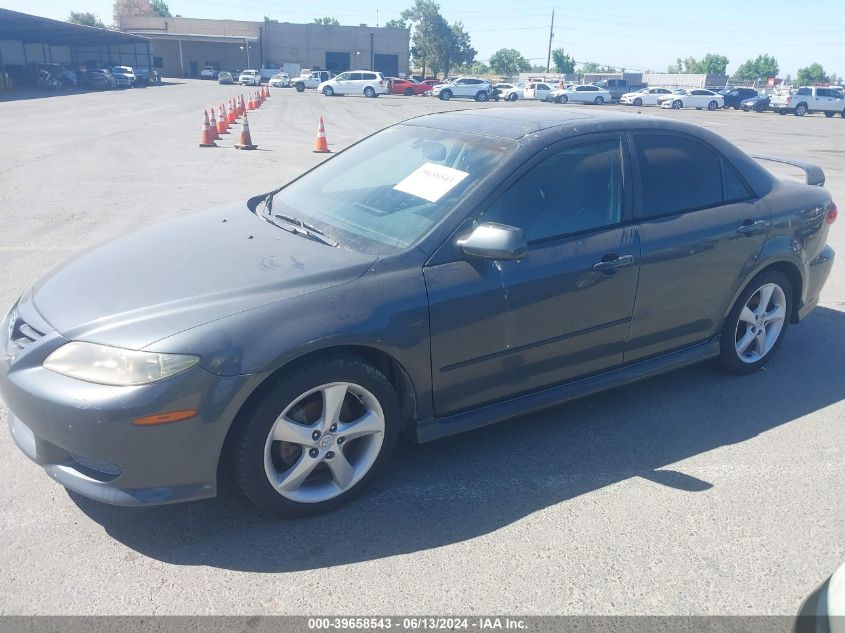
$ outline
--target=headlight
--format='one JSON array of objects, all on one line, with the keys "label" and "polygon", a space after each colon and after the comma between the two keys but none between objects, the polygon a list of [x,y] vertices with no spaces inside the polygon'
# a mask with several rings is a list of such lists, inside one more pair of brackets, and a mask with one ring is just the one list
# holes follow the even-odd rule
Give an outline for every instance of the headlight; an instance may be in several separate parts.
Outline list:
[{"label": "headlight", "polygon": [[85,342],[70,342],[56,350],[44,361],[43,366],[47,369],[63,375],[98,384],[116,386],[135,386],[151,383],[175,375],[197,364],[200,360],[198,356],[177,354],[164,354],[123,349]]}]

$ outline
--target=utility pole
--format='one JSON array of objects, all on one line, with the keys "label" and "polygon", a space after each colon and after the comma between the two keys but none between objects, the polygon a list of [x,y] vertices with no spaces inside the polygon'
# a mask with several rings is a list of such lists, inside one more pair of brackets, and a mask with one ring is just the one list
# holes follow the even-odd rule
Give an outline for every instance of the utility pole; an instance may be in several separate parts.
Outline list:
[{"label": "utility pole", "polygon": [[546,73],[549,73],[550,69],[551,52],[552,48],[552,43],[554,32],[554,9],[553,7],[551,18],[549,41],[547,61],[547,66]]}]

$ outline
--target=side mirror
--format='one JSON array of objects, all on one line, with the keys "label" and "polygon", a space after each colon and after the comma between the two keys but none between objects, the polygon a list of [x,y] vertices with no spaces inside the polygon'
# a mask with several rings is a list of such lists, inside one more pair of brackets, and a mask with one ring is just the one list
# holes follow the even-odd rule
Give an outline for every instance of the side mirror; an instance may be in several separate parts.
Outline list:
[{"label": "side mirror", "polygon": [[528,252],[528,245],[523,231],[519,228],[496,223],[483,223],[478,226],[465,238],[456,243],[466,253],[473,256],[496,260],[515,260],[524,258]]}]

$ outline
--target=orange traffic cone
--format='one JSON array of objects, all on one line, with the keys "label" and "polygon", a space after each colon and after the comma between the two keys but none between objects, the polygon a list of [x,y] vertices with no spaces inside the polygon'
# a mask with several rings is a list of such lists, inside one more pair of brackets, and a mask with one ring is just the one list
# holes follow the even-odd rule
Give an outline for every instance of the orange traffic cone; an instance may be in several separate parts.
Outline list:
[{"label": "orange traffic cone", "polygon": [[239,142],[234,145],[235,149],[250,150],[256,150],[258,146],[252,143],[249,128],[248,121],[246,113],[244,113],[242,130],[240,135]]},{"label": "orange traffic cone", "polygon": [[236,114],[234,108],[233,103],[230,99],[227,104],[227,121],[229,125],[235,124],[236,119]]},{"label": "orange traffic cone", "polygon": [[202,147],[217,147],[212,136],[209,123],[208,113],[204,111],[204,119],[199,146]]},{"label": "orange traffic cone", "polygon": [[260,107],[263,101],[262,96],[262,92],[263,88],[262,86],[254,95],[254,104],[256,108],[256,109]]},{"label": "orange traffic cone", "polygon": [[228,134],[228,124],[224,113],[222,103],[219,107],[216,123],[218,135]]},{"label": "orange traffic cone", "polygon": [[248,93],[247,108],[249,110],[255,110],[256,108],[255,102],[253,98],[252,93]]},{"label": "orange traffic cone", "polygon": [[270,97],[270,95],[269,86],[267,87],[265,87],[265,93],[264,95],[265,99]]},{"label": "orange traffic cone", "polygon": [[212,106],[209,111],[208,116],[210,132],[212,140],[218,140],[220,137],[217,131],[214,110]]},{"label": "orange traffic cone", "polygon": [[316,153],[328,153],[332,152],[328,148],[327,140],[325,131],[323,118],[320,116],[318,131],[313,152]]},{"label": "orange traffic cone", "polygon": [[243,96],[241,95],[240,97],[236,98],[236,112],[238,117],[239,117],[243,114],[245,110],[242,106],[243,100]]}]

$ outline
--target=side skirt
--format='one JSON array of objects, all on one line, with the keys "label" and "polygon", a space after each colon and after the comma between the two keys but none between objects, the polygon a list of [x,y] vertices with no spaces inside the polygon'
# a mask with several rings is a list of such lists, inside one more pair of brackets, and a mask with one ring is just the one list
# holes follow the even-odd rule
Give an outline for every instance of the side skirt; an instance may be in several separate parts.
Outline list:
[{"label": "side skirt", "polygon": [[624,366],[605,372],[532,393],[440,418],[432,418],[416,421],[416,439],[420,444],[490,425],[612,388],[624,385],[649,377],[703,361],[720,355],[719,336],[690,348]]}]

